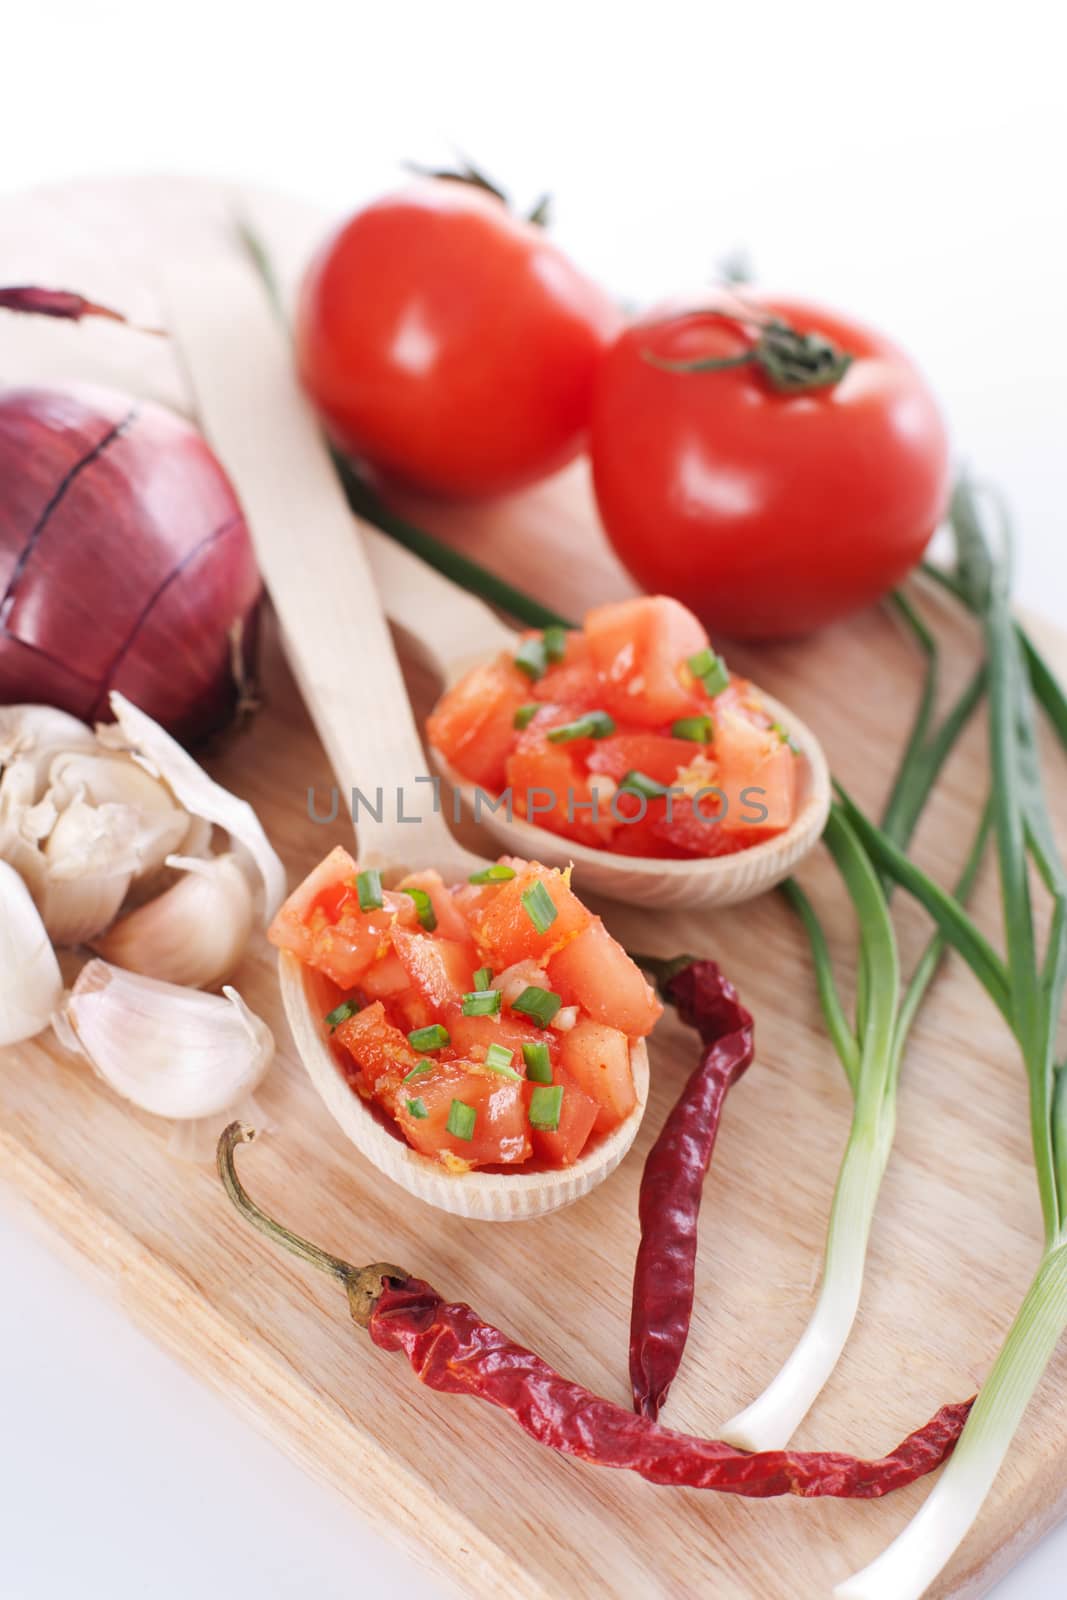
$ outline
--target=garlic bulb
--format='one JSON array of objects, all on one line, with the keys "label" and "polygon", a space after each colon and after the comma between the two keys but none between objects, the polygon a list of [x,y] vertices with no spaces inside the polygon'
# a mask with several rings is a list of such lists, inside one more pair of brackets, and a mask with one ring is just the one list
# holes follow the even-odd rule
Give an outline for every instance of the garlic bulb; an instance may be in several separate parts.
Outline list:
[{"label": "garlic bulb", "polygon": [[262,877],[263,892],[262,916],[269,923],[286,896],[285,869],[269,842],[253,808],[214,781],[165,730],[116,691],[111,693],[110,704],[118,726],[97,727],[98,740],[111,749],[127,749],[147,772],[163,780],[182,806],[190,813],[218,825],[230,835],[231,843],[245,847]]},{"label": "garlic bulb", "polygon": [[35,788],[42,785],[53,757],[63,752],[80,751],[90,752],[96,748],[96,741],[91,729],[70,714],[45,705],[24,704],[0,706],[0,771],[17,759],[26,763],[33,772]]},{"label": "garlic bulb", "polygon": [[82,970],[62,1010],[58,1036],[69,1043],[71,1033],[99,1076],[117,1093],[146,1111],[172,1120],[194,1120],[224,1112],[252,1093],[267,1072],[276,1048],[269,1027],[249,1009],[235,990],[227,987],[219,997],[132,973],[95,959]]},{"label": "garlic bulb", "polygon": [[5,862],[0,861],[0,1046],[7,1046],[35,1036],[46,1027],[62,993],[62,981],[59,966],[39,913],[25,884],[17,872]]},{"label": "garlic bulb", "polygon": [[167,982],[199,988],[214,987],[233,972],[241,960],[251,934],[254,917],[253,889],[237,855],[230,852],[210,859],[168,857],[167,865],[184,874],[169,889],[121,918],[93,946],[104,959],[126,969]]}]

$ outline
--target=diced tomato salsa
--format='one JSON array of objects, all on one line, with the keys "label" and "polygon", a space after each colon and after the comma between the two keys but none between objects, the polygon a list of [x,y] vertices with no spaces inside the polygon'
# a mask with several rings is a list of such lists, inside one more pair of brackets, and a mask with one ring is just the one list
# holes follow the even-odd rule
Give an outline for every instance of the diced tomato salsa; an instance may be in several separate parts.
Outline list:
[{"label": "diced tomato salsa", "polygon": [[457,1172],[476,1168],[565,1167],[576,1161],[591,1140],[609,1133],[633,1111],[636,1101],[630,1047],[652,1029],[663,1009],[640,969],[570,888],[569,873],[507,857],[471,882],[448,887],[436,872],[416,872],[388,891],[343,848],[336,848],[286,901],[269,930],[270,941],[332,979],[342,998],[325,1020],[336,1055],[354,1091],[382,1108],[412,1147]]},{"label": "diced tomato salsa", "polygon": [[588,613],[582,630],[527,635],[518,654],[478,666],[443,695],[427,723],[430,743],[460,775],[496,796],[510,789],[514,813],[556,834],[595,848],[662,858],[713,857],[749,848],[785,831],[797,813],[798,758],[785,730],[775,724],[752,685],[730,673],[697,619],[678,601],[657,595],[599,607]]}]

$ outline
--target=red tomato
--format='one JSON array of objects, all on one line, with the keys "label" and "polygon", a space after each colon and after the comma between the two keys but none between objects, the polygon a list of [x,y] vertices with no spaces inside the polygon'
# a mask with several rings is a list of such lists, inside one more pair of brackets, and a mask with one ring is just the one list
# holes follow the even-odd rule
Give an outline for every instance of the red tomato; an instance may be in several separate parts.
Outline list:
[{"label": "red tomato", "polygon": [[397,1086],[418,1061],[405,1036],[387,1020],[383,1005],[377,1001],[340,1023],[334,1034],[334,1041],[346,1051],[359,1068],[364,1091],[382,1095]]},{"label": "red tomato", "polygon": [[649,733],[622,733],[597,741],[589,756],[588,765],[591,771],[607,775],[617,782],[634,770],[666,786],[674,784],[680,769],[687,767],[707,748],[697,742]]},{"label": "red tomato", "polygon": [[355,986],[371,963],[390,950],[390,931],[395,924],[411,926],[417,922],[416,906],[410,896],[385,891],[383,907],[367,914],[360,912],[356,887],[357,865],[349,853],[337,846],[282,905],[267,935],[275,946],[289,951],[326,974],[345,991]]},{"label": "red tomato", "polygon": [[[946,505],[949,482],[948,444],[942,418],[925,380],[902,352],[878,334],[831,312],[745,292],[744,302],[725,291],[685,315],[655,313],[625,329],[601,365],[594,400],[591,453],[601,519],[620,558],[643,587],[677,595],[717,634],[747,638],[798,636],[873,602],[901,580],[919,559]],[[752,349],[754,334],[737,317],[747,306],[758,316],[779,316],[801,333],[819,332],[854,359],[842,378],[830,386],[793,394],[777,392],[763,371],[753,364],[689,372],[667,371],[658,362],[734,358]]]},{"label": "red tomato", "polygon": [[558,469],[579,451],[587,434],[594,370],[622,319],[608,296],[578,271],[540,229],[516,218],[497,199],[460,182],[437,181],[384,197],[356,214],[325,244],[313,262],[302,286],[295,327],[297,362],[303,384],[339,446],[390,475],[433,493],[464,498],[506,493]]}]

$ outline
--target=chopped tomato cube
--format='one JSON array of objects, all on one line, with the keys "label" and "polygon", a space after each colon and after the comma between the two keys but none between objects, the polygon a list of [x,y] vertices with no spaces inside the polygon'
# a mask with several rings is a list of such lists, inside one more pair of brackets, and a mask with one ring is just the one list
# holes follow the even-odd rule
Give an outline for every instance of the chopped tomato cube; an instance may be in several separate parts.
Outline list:
[{"label": "chopped tomato cube", "polygon": [[[531,1126],[530,1131],[534,1159],[554,1167],[570,1166],[579,1158],[593,1130],[599,1110],[598,1103],[584,1093],[573,1076],[558,1064],[553,1071],[553,1083],[563,1086],[559,1123],[555,1131]],[[525,1097],[527,1109],[535,1084],[528,1084]]]},{"label": "chopped tomato cube", "polygon": [[519,706],[531,700],[530,681],[505,654],[493,661],[473,668],[443,696],[426,722],[429,743],[469,780],[495,792],[504,786],[504,763],[514,735],[514,715]]},{"label": "chopped tomato cube", "polygon": [[675,783],[679,771],[690,764],[703,747],[691,741],[645,732],[616,734],[595,742],[590,752],[588,766],[591,771],[607,775],[617,782],[634,770],[668,787]]},{"label": "chopped tomato cube", "polygon": [[602,606],[587,613],[584,623],[592,661],[599,676],[599,694],[607,709],[627,722],[655,728],[708,707],[707,696],[686,665],[688,658],[708,647],[707,633],[697,619],[682,603],[665,596],[650,596]]},{"label": "chopped tomato cube", "polygon": [[370,966],[360,978],[360,987],[370,999],[383,999],[401,994],[411,986],[411,977],[393,949]]},{"label": "chopped tomato cube", "polygon": [[473,983],[473,951],[470,945],[394,927],[391,936],[393,948],[408,975],[411,985],[434,1007],[440,1009],[460,1002],[463,994],[471,990]]},{"label": "chopped tomato cube", "polygon": [[[476,929],[478,942],[494,969],[498,972],[526,958],[542,960],[576,936],[592,921],[592,915],[571,891],[567,875],[536,862],[523,864],[515,878],[503,884],[490,902]],[[535,920],[537,901],[540,897],[539,884],[551,902],[554,915],[542,929]],[[534,909],[528,909],[524,896]]]},{"label": "chopped tomato cube", "polygon": [[[437,1062],[430,1072],[392,1090],[391,1107],[407,1141],[425,1155],[441,1156],[444,1152],[472,1167],[515,1164],[527,1160],[532,1150],[523,1092],[524,1082],[491,1071],[471,1062],[458,1060]],[[471,1127],[469,1140],[447,1129],[454,1101],[464,1108],[454,1120],[454,1125]]]},{"label": "chopped tomato cube", "polygon": [[507,760],[506,781],[512,792],[515,813],[561,836],[594,845],[604,845],[613,825],[608,800],[599,800],[594,810],[593,791],[582,759],[593,741],[575,741],[557,745],[547,740],[547,732],[580,714],[553,707],[550,716],[542,723],[542,713],[521,736],[515,751]]},{"label": "chopped tomato cube", "polygon": [[354,988],[370,965],[390,950],[390,929],[396,924],[410,926],[417,921],[414,903],[410,897],[385,891],[381,908],[366,913],[360,910],[356,883],[358,867],[348,852],[338,846],[287,899],[273,921],[267,936],[276,947],[289,951],[328,976],[344,990]]},{"label": "chopped tomato cube", "polygon": [[587,707],[595,707],[598,684],[597,674],[591,656],[588,643],[583,633],[576,630],[568,630],[566,637],[565,653],[562,662],[550,665],[542,677],[531,684],[528,699]]},{"label": "chopped tomato cube", "polygon": [[451,1013],[447,1023],[453,1048],[457,1056],[483,1062],[488,1045],[496,1043],[513,1052],[512,1067],[521,1074],[525,1072],[522,1044],[546,1044],[552,1049],[557,1036],[502,1009],[500,1016],[467,1016]]},{"label": "chopped tomato cube", "polygon": [[611,1025],[632,1037],[643,1037],[648,1034],[662,1013],[663,1007],[641,970],[608,931],[600,918],[594,918],[581,933],[549,959],[547,969],[552,988],[560,994],[565,1005],[577,1005],[595,1021]]},{"label": "chopped tomato cube", "polygon": [[715,751],[718,768],[717,781],[728,802],[722,820],[723,830],[753,839],[788,827],[793,819],[796,807],[797,759],[793,751],[776,730],[761,727],[737,711],[728,709],[721,712],[716,723]]},{"label": "chopped tomato cube", "polygon": [[630,1047],[626,1034],[617,1029],[592,1020],[582,1019],[561,1038],[561,1058],[564,1069],[573,1076],[583,1093],[596,1101],[598,1108],[593,1130],[598,1133],[609,1132],[628,1116],[636,1104],[636,1093],[630,1061]]},{"label": "chopped tomato cube", "polygon": [[399,1084],[407,1072],[417,1065],[418,1059],[403,1033],[387,1020],[383,1003],[375,1002],[339,1024],[333,1035],[334,1042],[342,1047],[358,1068],[363,1087],[370,1093],[380,1096]]}]

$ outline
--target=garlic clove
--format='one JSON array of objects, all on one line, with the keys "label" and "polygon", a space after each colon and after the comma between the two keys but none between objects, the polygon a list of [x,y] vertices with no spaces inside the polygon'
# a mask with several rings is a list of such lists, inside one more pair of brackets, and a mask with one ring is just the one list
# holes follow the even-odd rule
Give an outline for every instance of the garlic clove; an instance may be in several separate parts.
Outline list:
[{"label": "garlic clove", "polygon": [[229,853],[208,859],[169,857],[167,864],[184,874],[169,889],[121,918],[104,935],[94,941],[95,950],[108,962],[152,978],[195,988],[212,988],[234,972],[244,954],[254,922],[254,895],[249,879],[235,854]]},{"label": "garlic clove", "polygon": [[243,846],[252,858],[263,881],[262,919],[269,924],[286,895],[286,876],[282,862],[273,849],[253,808],[210,778],[169,734],[118,692],[112,691],[109,698],[117,727],[97,727],[97,738],[108,748],[130,750],[147,772],[163,780],[185,810],[226,830],[234,844]]},{"label": "garlic clove", "polygon": [[167,856],[181,847],[191,827],[188,813],[175,807],[170,791],[128,756],[97,752],[65,752],[57,756],[50,766],[47,799],[60,814],[80,799],[101,810],[111,805],[124,807],[129,815],[127,824],[134,877],[147,876],[159,870]]},{"label": "garlic clove", "polygon": [[98,1075],[118,1094],[149,1113],[176,1120],[194,1120],[219,1114],[251,1094],[268,1071],[275,1049],[272,1031],[247,1006],[236,991],[228,986],[220,997],[126,971],[96,958],[82,970],[61,1012]]},{"label": "garlic clove", "polygon": [[30,803],[41,796],[53,756],[64,751],[93,751],[96,747],[95,735],[87,725],[69,714],[49,706],[33,704],[0,706],[0,771],[17,759],[25,761],[33,774],[33,792]]},{"label": "garlic clove", "polygon": [[63,987],[59,966],[39,912],[28,889],[19,874],[6,862],[0,861],[0,1046],[7,1046],[35,1036],[45,1028],[60,999]]}]

